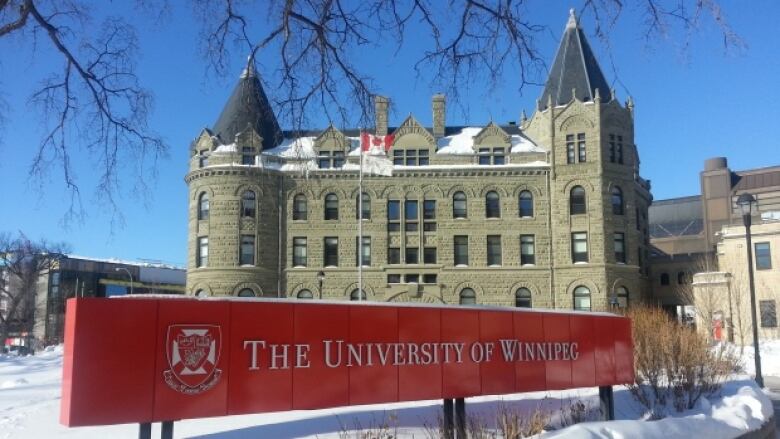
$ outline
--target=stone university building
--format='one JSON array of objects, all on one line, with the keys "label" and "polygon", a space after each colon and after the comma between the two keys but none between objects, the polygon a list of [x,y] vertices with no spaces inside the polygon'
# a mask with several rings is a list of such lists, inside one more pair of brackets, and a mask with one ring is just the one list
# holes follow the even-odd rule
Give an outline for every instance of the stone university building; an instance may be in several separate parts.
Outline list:
[{"label": "stone university building", "polygon": [[[641,302],[646,296],[648,267],[648,206],[652,200],[649,182],[639,177],[639,156],[634,140],[634,109],[631,99],[622,105],[611,90],[574,15],[570,17],[542,94],[532,117],[503,126],[491,122],[481,127],[447,126],[445,96],[435,95],[432,100],[433,127],[424,127],[411,115],[397,126],[388,126],[388,99],[377,95],[375,135],[393,134],[395,139],[386,159],[392,162],[392,176],[364,176],[361,243],[358,238],[359,130],[338,128],[296,133],[281,130],[250,61],[212,130],[205,129],[193,143],[187,182],[189,189],[189,216],[187,294],[222,296],[251,296],[353,300],[480,304],[592,310]],[[358,251],[362,252],[363,295],[358,289]]]}]

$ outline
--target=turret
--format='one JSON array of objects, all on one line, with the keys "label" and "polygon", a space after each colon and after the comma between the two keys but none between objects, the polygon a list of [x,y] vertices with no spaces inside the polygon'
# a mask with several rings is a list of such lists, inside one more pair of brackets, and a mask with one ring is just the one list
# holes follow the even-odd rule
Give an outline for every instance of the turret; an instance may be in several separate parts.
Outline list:
[{"label": "turret", "polygon": [[282,141],[282,132],[258,77],[254,64],[254,59],[250,56],[246,67],[243,71],[238,82],[214,126],[212,132],[224,144],[231,144],[236,142],[236,136],[246,132],[249,128],[262,138],[262,150],[272,149]]},{"label": "turret", "polygon": [[547,80],[540,100],[543,106],[541,110],[548,108],[550,99],[556,105],[566,105],[574,99],[582,101],[593,101],[597,95],[604,96],[611,96],[607,82],[586,39],[573,10],[572,9],[557,53]]}]

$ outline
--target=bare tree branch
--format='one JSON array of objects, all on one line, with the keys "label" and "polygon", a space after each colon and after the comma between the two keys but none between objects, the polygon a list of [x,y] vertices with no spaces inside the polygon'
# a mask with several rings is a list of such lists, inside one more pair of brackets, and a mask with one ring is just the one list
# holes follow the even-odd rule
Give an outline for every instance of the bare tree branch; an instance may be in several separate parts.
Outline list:
[{"label": "bare tree branch", "polygon": [[[134,188],[142,188],[147,180],[154,177],[154,169],[146,164],[150,156],[153,163],[167,152],[167,147],[161,138],[148,128],[148,117],[153,103],[151,93],[142,87],[135,73],[138,45],[134,28],[120,19],[108,18],[96,29],[86,27],[90,19],[87,8],[77,1],[46,4],[47,10],[43,11],[35,0],[25,0],[19,6],[20,18],[13,22],[17,29],[28,27],[35,35],[39,30],[62,58],[62,70],[53,73],[32,93],[31,101],[38,106],[46,125],[46,132],[30,167],[30,176],[41,182],[54,165],[61,171],[71,202],[64,218],[66,222],[80,218],[84,213],[80,186],[72,165],[75,148],[85,147],[97,173],[96,197],[110,208],[113,221],[121,221],[122,215],[117,200],[122,188],[120,174],[129,171],[138,181]],[[0,4],[0,16],[14,5],[12,0]],[[121,166],[126,160],[131,166]]]}]

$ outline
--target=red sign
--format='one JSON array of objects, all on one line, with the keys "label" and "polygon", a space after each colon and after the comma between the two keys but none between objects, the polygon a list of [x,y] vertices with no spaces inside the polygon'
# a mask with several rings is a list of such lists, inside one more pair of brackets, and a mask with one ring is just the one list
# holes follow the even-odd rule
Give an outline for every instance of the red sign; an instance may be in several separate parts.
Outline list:
[{"label": "red sign", "polygon": [[291,300],[151,298],[69,299],[67,305],[61,423],[71,426],[150,422],[277,411],[418,400],[452,398],[629,383],[634,381],[630,320],[610,314],[474,307],[393,305],[380,303],[330,303]]}]

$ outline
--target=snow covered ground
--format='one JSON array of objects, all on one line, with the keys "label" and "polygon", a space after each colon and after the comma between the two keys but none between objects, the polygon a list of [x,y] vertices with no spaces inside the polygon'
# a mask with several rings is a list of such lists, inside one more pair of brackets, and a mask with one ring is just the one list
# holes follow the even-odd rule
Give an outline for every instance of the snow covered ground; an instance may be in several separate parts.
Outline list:
[{"label": "snow covered ground", "polygon": [[[280,438],[340,438],[343,430],[368,429],[387,424],[389,433],[406,438],[429,438],[441,412],[440,400],[421,402],[352,407],[313,411],[300,411],[182,421],[175,424],[175,438],[234,439],[249,437]],[[743,377],[734,377],[723,389],[718,397],[701,403],[694,409],[676,417],[650,422],[640,421],[643,411],[624,388],[615,388],[617,422],[587,422],[543,434],[541,438],[606,438],[637,437],[666,439],[704,437],[711,439],[736,437],[747,431],[758,429],[772,414],[772,404],[766,394],[756,387],[755,383]],[[58,424],[62,359],[61,346],[28,357],[0,356],[0,439],[21,438],[104,438],[137,437],[137,425],[121,425],[105,427],[67,428]],[[592,407],[597,406],[597,389],[581,389],[559,392],[540,392],[494,397],[470,398],[466,404],[468,413],[492,426],[493,415],[501,406],[509,410],[529,413],[539,408],[553,415],[552,425],[557,425],[562,414],[570,413],[571,402],[580,400]],[[762,361],[767,365],[780,365],[780,341],[762,346]],[[156,429],[153,437],[160,437]],[[769,366],[767,372],[776,370]]]}]

